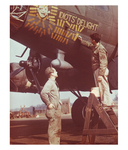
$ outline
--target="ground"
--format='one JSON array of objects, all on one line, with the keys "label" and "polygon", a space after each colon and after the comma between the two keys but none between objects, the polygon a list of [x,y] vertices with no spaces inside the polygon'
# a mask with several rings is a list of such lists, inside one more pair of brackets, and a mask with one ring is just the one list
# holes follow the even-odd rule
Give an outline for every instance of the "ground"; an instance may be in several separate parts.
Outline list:
[{"label": "ground", "polygon": [[[46,144],[44,145],[48,144],[47,130],[48,126],[48,122],[46,117],[44,116],[42,116],[38,118],[29,118],[15,119],[11,119],[10,122],[10,143],[11,145],[18,144],[25,144],[29,145],[34,144],[42,144],[40,145]],[[81,127],[77,127],[72,120],[71,115],[72,114],[64,114],[66,115],[62,115],[62,125],[61,140],[60,144],[62,145],[75,144],[79,145],[82,139],[82,134],[83,128]],[[97,145],[98,144],[117,144],[115,138],[112,136],[109,135],[105,136],[97,136],[95,141]]]}]

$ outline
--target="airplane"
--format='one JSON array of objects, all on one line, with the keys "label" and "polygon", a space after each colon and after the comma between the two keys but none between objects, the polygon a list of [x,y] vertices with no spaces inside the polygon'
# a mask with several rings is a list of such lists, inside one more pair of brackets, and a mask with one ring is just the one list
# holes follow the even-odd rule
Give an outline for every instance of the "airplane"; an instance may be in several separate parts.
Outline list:
[{"label": "airplane", "polygon": [[70,91],[79,98],[77,98],[72,107],[72,118],[74,122],[78,125],[83,124],[84,120],[84,110],[85,110],[88,98],[81,95],[80,91],[90,91],[92,87],[96,87],[95,86],[92,69],[91,68],[91,51],[87,48],[79,43],[81,42],[76,38],[80,35],[84,40],[90,41],[90,34],[96,32],[101,34],[101,42],[108,51],[108,56],[109,80],[110,90],[118,90],[118,6],[96,5],[97,6],[89,5],[90,6],[80,5],[76,6],[76,5],[33,5],[10,5],[10,38],[26,46],[26,48],[21,56],[16,57],[22,57],[26,51],[30,48],[30,53],[28,59],[25,61],[20,61],[19,64],[15,63],[10,63],[10,91],[21,92],[25,92],[40,93],[41,90],[46,81],[47,80],[45,76],[44,71],[48,66],[52,66],[57,69],[59,77],[57,79],[59,86],[60,91]]}]

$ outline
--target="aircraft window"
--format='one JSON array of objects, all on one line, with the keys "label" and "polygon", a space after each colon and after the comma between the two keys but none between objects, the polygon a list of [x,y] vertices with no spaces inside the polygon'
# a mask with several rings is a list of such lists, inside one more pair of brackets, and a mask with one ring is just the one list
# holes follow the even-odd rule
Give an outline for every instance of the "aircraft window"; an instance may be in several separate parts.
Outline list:
[{"label": "aircraft window", "polygon": [[102,6],[97,6],[98,8],[103,10],[108,11],[109,10],[109,6],[104,6],[100,5]]}]

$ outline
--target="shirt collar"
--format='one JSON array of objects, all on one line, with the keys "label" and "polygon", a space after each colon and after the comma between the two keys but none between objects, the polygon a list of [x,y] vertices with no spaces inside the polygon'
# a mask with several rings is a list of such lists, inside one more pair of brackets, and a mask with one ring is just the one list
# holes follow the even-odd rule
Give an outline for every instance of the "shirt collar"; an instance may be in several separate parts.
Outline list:
[{"label": "shirt collar", "polygon": [[96,50],[100,45],[100,43],[98,42],[95,48]]}]

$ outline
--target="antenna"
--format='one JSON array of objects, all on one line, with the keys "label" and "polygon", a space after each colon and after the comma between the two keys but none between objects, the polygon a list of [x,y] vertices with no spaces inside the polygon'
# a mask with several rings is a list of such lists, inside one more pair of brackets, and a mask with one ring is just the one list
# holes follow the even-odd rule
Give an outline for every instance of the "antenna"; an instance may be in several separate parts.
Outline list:
[{"label": "antenna", "polygon": [[21,57],[19,58],[23,57],[23,56],[27,50],[28,48],[27,46],[21,56],[16,55],[16,57]]}]

